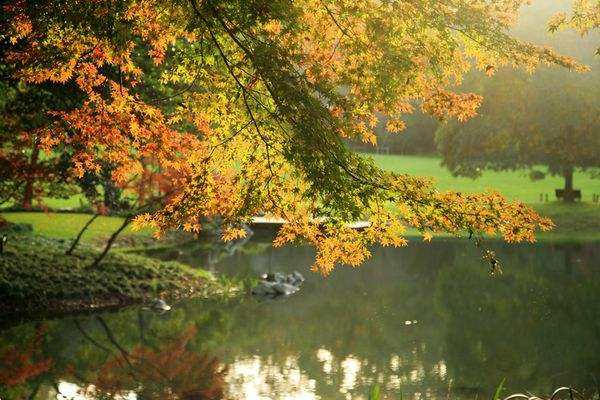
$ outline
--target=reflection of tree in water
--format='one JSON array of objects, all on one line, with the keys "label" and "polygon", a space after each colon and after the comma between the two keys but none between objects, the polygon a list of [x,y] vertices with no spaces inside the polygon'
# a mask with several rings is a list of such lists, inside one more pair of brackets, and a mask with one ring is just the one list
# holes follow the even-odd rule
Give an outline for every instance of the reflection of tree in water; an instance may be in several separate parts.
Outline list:
[{"label": "reflection of tree in water", "polygon": [[212,237],[210,241],[210,248],[206,255],[206,267],[213,271],[214,265],[226,258],[233,256],[236,252],[241,251],[248,242],[250,238],[253,234],[251,230],[246,229],[246,236],[242,238],[225,242],[219,237]]},{"label": "reflection of tree in water", "polygon": [[45,325],[38,324],[33,333],[27,337],[20,347],[12,345],[0,351],[0,399],[3,398],[32,398],[36,395],[40,385],[40,376],[47,372],[53,364],[52,359],[41,354],[40,348],[41,342],[46,331]]},{"label": "reflection of tree in water", "polygon": [[[232,329],[239,357],[225,361],[236,363],[261,364],[261,373],[256,372],[258,382],[285,378],[286,365],[292,365],[315,382],[315,392],[324,399],[344,398],[342,391],[352,395],[364,395],[372,383],[379,382],[392,394],[434,391],[442,388],[445,396],[447,385],[444,381],[445,368],[439,344],[441,332],[438,328],[428,329],[436,323],[431,302],[433,286],[427,284],[433,281],[438,267],[426,268],[422,260],[453,260],[454,246],[444,244],[431,249],[420,249],[402,253],[401,258],[396,251],[378,250],[373,262],[355,270],[336,270],[331,278],[314,277],[306,282],[300,295],[268,306],[250,302],[232,320],[235,324]],[[304,254],[283,249],[274,259],[274,264],[293,269],[305,261],[310,261],[311,253]],[[417,319],[418,323],[407,327],[404,321]],[[246,260],[252,266],[257,260]],[[258,360],[253,354],[261,354]],[[269,389],[278,387],[270,384]]]},{"label": "reflection of tree in water", "polygon": [[[526,247],[517,251],[500,246],[496,250],[504,265],[504,276],[490,277],[488,267],[477,257],[477,250],[455,242],[447,242],[427,248],[414,248],[409,252],[381,251],[372,264],[350,271],[336,270],[331,280],[308,281],[301,297],[286,299],[286,305],[246,305],[243,313],[255,316],[252,320],[241,315],[233,317],[239,350],[242,355],[237,361],[250,362],[253,354],[261,354],[260,363],[266,371],[271,371],[273,365],[285,365],[290,355],[300,370],[316,381],[315,392],[326,398],[339,398],[345,376],[358,368],[353,394],[365,393],[369,383],[380,379],[389,394],[431,393],[443,398],[449,389],[453,397],[472,398],[491,395],[500,382],[506,377],[509,389],[516,391],[528,389],[541,393],[563,385],[571,385],[584,389],[594,388],[593,376],[600,376],[600,319],[598,303],[600,296],[599,249],[597,245],[572,246],[568,245]],[[289,252],[277,257],[282,264],[287,257],[297,263],[303,256]],[[406,327],[404,321],[418,319],[418,324]],[[328,362],[321,361],[317,354],[328,354]]]},{"label": "reflection of tree in water", "polygon": [[[479,260],[477,249],[455,242],[443,242],[427,247],[414,244],[408,251],[378,250],[373,261],[357,270],[339,269],[328,279],[309,275],[300,294],[281,301],[262,303],[249,298],[225,302],[185,301],[163,316],[139,309],[128,309],[95,317],[50,321],[37,361],[53,358],[51,369],[28,380],[28,392],[43,376],[45,388],[61,381],[73,382],[85,388],[93,384],[104,394],[133,391],[147,398],[165,397],[164,386],[181,398],[187,393],[198,393],[206,387],[220,386],[224,398],[244,398],[241,393],[260,393],[271,398],[299,395],[335,399],[366,394],[371,385],[378,381],[389,398],[419,394],[431,398],[463,398],[488,397],[505,377],[510,391],[530,390],[541,394],[566,383],[582,389],[593,387],[592,373],[600,372],[599,266],[599,246],[538,246],[521,250],[495,248],[503,263],[504,275],[490,278],[487,266]],[[286,271],[311,262],[312,253],[300,249],[273,252],[273,265]],[[0,348],[26,348],[23,337],[32,337],[36,324],[27,324],[0,335]],[[265,266],[269,255],[240,256],[238,252],[226,262],[251,272]],[[216,355],[229,370],[220,371],[206,354]],[[184,380],[186,374],[208,382],[190,389],[195,381]],[[161,363],[169,366],[163,376],[157,368]],[[185,370],[187,364],[196,364],[200,370]],[[406,321],[418,320],[417,324],[405,325]]]},{"label": "reflection of tree in water", "polygon": [[161,399],[206,400],[221,399],[223,395],[224,371],[220,366],[216,358],[212,358],[207,355],[189,351],[188,346],[190,341],[197,333],[197,329],[192,326],[183,331],[173,340],[160,346],[160,349],[153,349],[148,346],[138,345],[130,351],[121,349],[119,354],[109,359],[102,365],[98,367],[97,379],[93,383],[98,398],[103,398],[130,393],[135,393],[139,399]]},{"label": "reflection of tree in water", "polygon": [[[50,330],[36,329],[33,340],[12,346],[0,354],[2,363],[0,370],[0,399],[42,399],[55,398],[65,386],[75,386],[79,393],[89,399],[127,398],[133,394],[139,399],[154,399],[213,400],[222,398],[225,370],[216,358],[203,351],[199,351],[193,342],[199,336],[195,326],[188,323],[164,324],[160,332],[144,332],[147,325],[138,311],[139,325],[128,324],[126,331],[118,318],[108,318],[108,322],[101,316],[81,320],[76,319],[61,321],[57,324],[50,323]],[[78,332],[70,337],[71,341],[55,340],[57,336],[63,336],[67,332]],[[126,313],[128,322],[132,322],[134,313]],[[56,361],[48,357],[44,353],[56,354]],[[117,332],[111,328],[111,322],[116,322]],[[61,347],[55,347],[59,342]]]},{"label": "reflection of tree in water", "polygon": [[600,313],[598,303],[600,294],[599,265],[594,263],[600,256],[598,246],[576,246],[564,245],[544,246],[544,251],[502,252],[505,275],[491,280],[485,272],[477,272],[472,268],[474,261],[464,257],[451,269],[444,269],[437,280],[436,300],[440,315],[444,317],[446,354],[448,369],[456,386],[468,390],[472,389],[472,382],[477,382],[492,388],[505,378],[510,377],[507,383],[510,389],[517,391],[525,388],[542,394],[556,387],[567,385],[592,390],[595,386],[594,377],[600,376]]},{"label": "reflection of tree in water", "polygon": [[177,260],[192,266],[202,268],[214,272],[217,264],[224,262],[229,262],[232,257],[248,257],[256,254],[265,252],[272,247],[272,242],[267,240],[260,241],[250,240],[253,236],[251,230],[246,237],[226,242],[223,242],[220,237],[207,235],[198,240],[187,242],[170,247],[147,251],[145,254],[165,260]]}]

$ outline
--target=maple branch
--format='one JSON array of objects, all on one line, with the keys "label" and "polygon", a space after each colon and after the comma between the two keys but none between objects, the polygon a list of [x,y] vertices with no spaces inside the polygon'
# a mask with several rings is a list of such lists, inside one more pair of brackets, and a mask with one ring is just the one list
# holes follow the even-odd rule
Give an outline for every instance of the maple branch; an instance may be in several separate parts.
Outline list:
[{"label": "maple branch", "polygon": [[323,6],[330,17],[334,23],[341,32],[341,33],[349,38],[353,39],[357,38],[348,33],[347,29],[340,24],[337,19],[333,12],[330,9],[325,3],[323,0],[320,0],[320,2]]},{"label": "maple branch", "polygon": [[[253,59],[252,54],[248,48],[244,45],[239,40],[220,17],[214,7],[211,7],[214,17],[218,20],[229,36],[246,54],[251,59]],[[389,189],[377,183],[361,177],[349,169],[345,164],[338,160],[334,153],[330,152],[339,167],[356,180],[364,184],[370,184],[380,188],[389,190]],[[218,48],[230,72],[244,93],[247,91],[236,76],[229,64],[228,60],[211,30],[209,29],[210,34]],[[267,83],[266,85],[267,89],[270,93],[272,98],[277,102],[276,97]],[[253,116],[246,99],[244,95],[245,105],[249,112],[252,119],[254,120]],[[335,19],[326,5],[322,3],[333,18]],[[267,158],[269,159],[268,144],[265,142],[267,146]],[[316,148],[317,151],[323,152],[323,148]],[[255,123],[257,131],[262,139],[262,137]],[[342,32],[347,33],[338,25]],[[269,164],[269,168],[271,169],[270,160],[268,160]],[[201,18],[206,22],[206,21],[202,16]]]},{"label": "maple branch", "polygon": [[205,158],[206,162],[212,155],[214,151],[217,148],[227,143],[237,136],[240,133],[248,127],[254,121],[250,120],[248,122],[229,136],[220,142],[213,146],[212,145],[211,151],[207,157]]},{"label": "maple branch", "polygon": [[192,89],[201,73],[201,70],[198,70],[191,83],[190,83],[183,89],[171,95],[165,96],[161,98],[157,98],[149,100],[149,102],[154,104],[169,100],[181,95],[187,92]]},{"label": "maple branch", "polygon": [[[313,149],[331,160],[346,174],[352,179],[363,185],[371,186],[389,193],[390,199],[403,202],[416,210],[425,207],[431,207],[438,212],[451,214],[458,219],[451,222],[455,230],[471,230],[476,222],[469,222],[465,217],[471,217],[488,222],[492,222],[497,225],[501,222],[496,218],[485,216],[478,212],[474,213],[446,207],[440,199],[428,198],[423,197],[419,198],[408,197],[387,184],[380,183],[371,177],[366,177],[354,170],[348,165],[327,145],[320,146],[315,143],[309,143]],[[269,144],[264,139],[253,118],[252,112],[248,103],[247,96],[254,97],[248,94],[248,90],[241,82],[235,73],[231,64],[213,32],[209,29],[210,34],[218,49],[230,73],[242,91],[246,108],[254,124],[258,134],[265,143],[267,150],[267,160],[271,169],[270,161]],[[233,42],[243,51],[251,62],[255,63],[255,55],[236,35],[220,16],[215,7],[209,6],[213,16],[217,20]],[[259,68],[259,73],[271,97],[279,107],[285,108],[271,86],[269,81],[265,79]],[[337,21],[329,8],[324,4],[328,12],[340,30],[349,37],[348,32]],[[298,126],[298,121],[291,115],[287,115],[292,124]],[[198,15],[208,27],[208,20],[196,10]],[[427,226],[420,223],[417,227],[421,230],[428,230]],[[274,115],[276,122],[282,118],[278,115]],[[327,137],[321,138],[327,142]]]},{"label": "maple branch", "polygon": [[[245,85],[243,85],[237,76],[228,58],[215,35],[208,26],[208,31],[220,54],[230,74],[235,81],[242,92],[242,96],[246,111],[258,135],[265,146],[266,151],[267,163],[270,175],[265,184],[268,191],[269,185],[275,174],[274,173],[272,167],[270,152],[271,145],[262,133],[252,110],[248,102],[248,91]],[[250,51],[235,38],[234,41],[246,52]],[[228,33],[231,35],[228,29],[222,20],[219,20]],[[213,12],[216,18],[218,18],[216,11],[213,7]],[[204,17],[200,16],[207,25],[209,25]]]},{"label": "maple branch", "polygon": [[77,70],[78,67],[82,60],[91,54],[97,49],[100,44],[100,41],[97,41],[95,45],[91,48],[79,55],[73,68],[73,70]]}]

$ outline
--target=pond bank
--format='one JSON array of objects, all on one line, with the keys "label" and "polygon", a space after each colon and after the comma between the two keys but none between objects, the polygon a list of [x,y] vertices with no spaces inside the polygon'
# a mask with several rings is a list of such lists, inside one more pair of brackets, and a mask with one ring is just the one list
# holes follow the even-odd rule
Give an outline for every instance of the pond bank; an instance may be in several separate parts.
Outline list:
[{"label": "pond bank", "polygon": [[114,308],[136,303],[142,303],[159,298],[170,300],[192,297],[214,297],[232,289],[206,271],[173,261],[162,261],[122,251],[111,251],[98,267],[92,268],[91,264],[100,251],[88,244],[83,244],[70,256],[65,254],[70,241],[49,238],[24,232],[11,235],[0,258],[0,316],[45,312],[58,313]]},{"label": "pond bank", "polygon": [[[65,256],[66,248],[89,218],[89,214],[59,214],[35,212],[4,212],[0,215],[19,227],[30,223],[34,232],[10,232],[5,254],[0,257],[0,315],[35,312],[69,312],[122,306],[162,297],[170,299],[198,296],[210,297],[213,293],[224,291],[223,286],[234,287],[223,279],[218,284],[213,276],[201,269],[207,267],[204,260],[198,265],[197,260],[187,260],[187,264],[173,261],[161,261],[146,255],[133,255],[132,248],[142,249],[150,253],[159,246],[165,246],[165,241],[157,242],[148,233],[127,231],[99,268],[94,269],[88,268],[98,253],[96,245],[104,244],[106,238],[122,220],[118,217],[100,217],[83,237],[81,246],[74,256]],[[573,205],[551,204],[539,209],[542,214],[550,216],[558,225],[553,232],[539,234],[539,242],[576,242],[580,243],[600,241],[600,234],[597,229],[600,219],[597,205],[582,203]],[[179,238],[167,242],[169,247],[177,245]],[[418,232],[408,231],[407,236],[418,236]]]}]

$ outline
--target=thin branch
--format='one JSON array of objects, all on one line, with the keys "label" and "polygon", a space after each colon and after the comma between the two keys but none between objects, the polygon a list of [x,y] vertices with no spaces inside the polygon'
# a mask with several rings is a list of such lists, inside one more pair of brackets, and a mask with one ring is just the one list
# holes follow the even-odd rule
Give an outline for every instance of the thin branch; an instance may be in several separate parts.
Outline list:
[{"label": "thin branch", "polygon": [[97,341],[86,332],[83,328],[80,323],[77,319],[76,320],[75,318],[74,323],[76,327],[82,335],[85,338],[97,347],[104,351],[108,353],[112,353],[112,351],[108,348]]},{"label": "thin branch", "polygon": [[334,23],[338,28],[342,34],[348,37],[348,38],[355,39],[355,37],[349,33],[347,29],[341,25],[334,14],[330,9],[324,2],[323,0],[320,0],[321,3],[330,17]]},{"label": "thin branch", "polygon": [[65,254],[67,255],[71,255],[77,246],[79,244],[80,240],[85,232],[94,221],[98,218],[100,214],[94,214],[94,216],[86,222],[86,223],[80,231],[70,247],[66,252]]},{"label": "thin branch", "polygon": [[90,266],[90,268],[97,268],[100,263],[105,257],[108,253],[117,238],[124,229],[129,225],[132,220],[133,216],[127,216],[124,220],[120,227],[111,235],[104,248],[100,255],[95,258],[93,262]]},{"label": "thin branch", "polygon": [[149,103],[153,103],[154,104],[169,100],[170,100],[183,94],[191,90],[200,75],[201,71],[198,71],[191,82],[184,88],[178,92],[175,93],[161,98],[157,98],[149,100]]}]

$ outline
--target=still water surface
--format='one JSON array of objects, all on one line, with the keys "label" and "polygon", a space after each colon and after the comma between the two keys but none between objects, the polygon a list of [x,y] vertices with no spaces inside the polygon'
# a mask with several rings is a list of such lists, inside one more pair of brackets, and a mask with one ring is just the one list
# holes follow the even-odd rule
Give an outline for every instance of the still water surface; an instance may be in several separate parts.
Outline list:
[{"label": "still water surface", "polygon": [[367,399],[369,388],[378,383],[387,399],[487,399],[503,379],[508,392],[528,390],[541,395],[565,384],[591,391],[600,379],[600,244],[549,244],[515,247],[495,246],[503,264],[504,275],[492,278],[473,245],[464,241],[441,241],[426,245],[415,243],[404,249],[377,249],[372,260],[358,269],[339,268],[327,279],[308,271],[314,255],[309,248],[295,247],[272,250],[266,241],[253,240],[242,246],[215,247],[207,253],[205,245],[188,245],[153,256],[177,259],[229,275],[254,276],[267,271],[301,271],[308,278],[300,292],[289,298],[263,302],[250,297],[226,301],[184,301],[174,305],[173,310],[161,315],[138,306],[116,312],[27,322],[4,327],[0,334],[0,380],[12,384],[6,391],[15,399],[291,399]]}]

